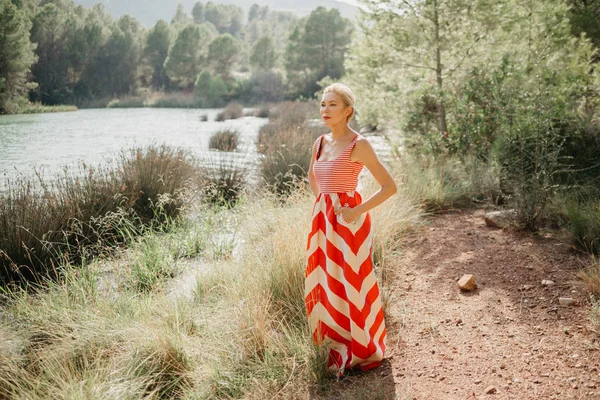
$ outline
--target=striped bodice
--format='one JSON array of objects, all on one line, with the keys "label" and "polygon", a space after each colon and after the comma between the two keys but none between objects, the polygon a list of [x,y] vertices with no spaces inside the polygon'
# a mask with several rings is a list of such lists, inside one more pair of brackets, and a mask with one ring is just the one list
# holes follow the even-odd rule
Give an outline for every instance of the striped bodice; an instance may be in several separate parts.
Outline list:
[{"label": "striped bodice", "polygon": [[324,135],[322,135],[318,140],[315,161],[313,165],[313,170],[319,189],[320,193],[335,193],[355,191],[358,183],[358,176],[363,168],[363,164],[359,162],[354,162],[350,160],[350,154],[356,143],[357,134],[346,148],[335,160],[327,161],[319,161],[320,151]]}]

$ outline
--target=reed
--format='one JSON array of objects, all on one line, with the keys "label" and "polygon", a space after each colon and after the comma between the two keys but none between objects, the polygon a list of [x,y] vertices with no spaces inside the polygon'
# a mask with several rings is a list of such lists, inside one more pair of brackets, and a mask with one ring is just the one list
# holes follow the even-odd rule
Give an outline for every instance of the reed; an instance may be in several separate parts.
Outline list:
[{"label": "reed", "polygon": [[178,217],[184,204],[184,192],[196,169],[190,156],[185,152],[162,146],[152,146],[145,148],[139,148],[121,153],[114,167],[93,167],[82,163],[77,170],[66,170],[49,180],[38,173],[34,178],[21,178],[6,182],[7,191],[0,197],[0,281],[39,282],[42,277],[57,276],[57,270],[62,263],[80,260],[84,249],[97,252],[143,232],[144,227],[162,229],[172,220]]},{"label": "reed", "polygon": [[232,152],[237,150],[240,133],[239,131],[232,129],[224,129],[218,131],[211,136],[209,140],[209,148],[221,151]]}]

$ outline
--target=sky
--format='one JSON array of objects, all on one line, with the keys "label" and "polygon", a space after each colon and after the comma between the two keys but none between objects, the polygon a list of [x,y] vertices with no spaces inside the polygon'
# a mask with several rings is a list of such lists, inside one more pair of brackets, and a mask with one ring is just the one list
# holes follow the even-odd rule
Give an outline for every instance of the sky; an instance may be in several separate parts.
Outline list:
[{"label": "sky", "polygon": [[358,1],[356,0],[338,0],[355,6],[358,6]]}]

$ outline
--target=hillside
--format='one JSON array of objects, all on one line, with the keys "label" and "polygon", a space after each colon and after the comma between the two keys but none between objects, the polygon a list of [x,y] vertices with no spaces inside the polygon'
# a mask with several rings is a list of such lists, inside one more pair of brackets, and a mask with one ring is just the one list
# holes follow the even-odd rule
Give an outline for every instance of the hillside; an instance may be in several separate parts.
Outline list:
[{"label": "hillside", "polygon": [[[73,0],[78,4],[88,7],[92,7],[95,3],[103,3],[109,13],[116,17],[126,14],[132,15],[147,27],[154,25],[156,21],[161,19],[169,21],[175,13],[178,3],[182,4],[189,13],[197,0],[182,0],[178,2],[169,0],[131,0],[126,2],[118,0]],[[357,13],[357,8],[349,4],[340,1],[332,0],[324,0],[320,1],[314,0],[219,0],[214,3],[231,4],[239,6],[247,13],[248,9],[255,3],[262,6],[267,5],[274,10],[292,12],[299,16],[304,16],[308,14],[318,6],[323,6],[327,8],[338,8],[344,17],[353,19]]]}]

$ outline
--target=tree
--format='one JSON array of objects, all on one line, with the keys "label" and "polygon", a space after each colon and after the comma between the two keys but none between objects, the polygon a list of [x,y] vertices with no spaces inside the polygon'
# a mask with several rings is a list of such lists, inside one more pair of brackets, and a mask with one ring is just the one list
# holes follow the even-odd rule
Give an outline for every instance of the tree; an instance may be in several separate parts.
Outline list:
[{"label": "tree", "polygon": [[33,42],[37,44],[36,53],[38,60],[32,67],[33,78],[39,86],[31,96],[33,100],[40,101],[45,104],[61,104],[67,102],[70,97],[67,72],[70,66],[70,61],[68,54],[70,44],[68,30],[77,24],[67,23],[69,17],[65,11],[60,9],[53,3],[48,3],[38,10],[33,19],[30,37]]},{"label": "tree", "polygon": [[186,25],[192,22],[190,16],[186,13],[184,8],[182,4],[178,4],[175,15],[173,17],[171,21],[172,26],[173,25]]},{"label": "tree", "polygon": [[192,85],[196,79],[205,62],[206,44],[210,42],[212,34],[205,24],[200,25],[189,25],[180,31],[176,39],[169,49],[169,53],[165,63],[165,70],[170,79],[179,82],[180,86],[188,87]]},{"label": "tree", "polygon": [[501,59],[500,42],[494,42],[491,32],[500,30],[503,23],[506,31],[513,25],[516,17],[507,2],[494,2],[487,0],[475,0],[468,2],[461,0],[428,0],[424,1],[408,0],[399,2],[386,0],[366,0],[362,3],[369,9],[363,13],[359,25],[365,34],[352,45],[347,66],[352,72],[350,81],[364,81],[367,86],[358,83],[357,89],[377,90],[395,97],[391,101],[395,103],[393,114],[385,114],[386,110],[377,110],[379,100],[363,108],[363,115],[373,123],[375,119],[399,120],[398,109],[405,111],[416,98],[426,96],[430,107],[435,108],[438,136],[444,136],[448,133],[445,97],[446,88],[454,86],[475,65],[498,64]]},{"label": "tree", "polygon": [[239,55],[241,48],[239,41],[230,34],[226,33],[217,37],[210,43],[209,47],[208,58],[213,66],[215,73],[229,79],[231,71],[236,60]]},{"label": "tree", "polygon": [[217,5],[210,1],[204,6],[204,15],[205,21],[212,23],[220,34],[229,33],[235,36],[240,35],[243,24],[243,12],[241,8],[233,5]]},{"label": "tree", "polygon": [[205,106],[222,106],[224,99],[228,92],[227,86],[223,80],[218,76],[212,77],[208,71],[204,71],[199,74],[198,78],[195,84],[194,91],[195,96],[203,102]]},{"label": "tree", "polygon": [[73,33],[69,47],[70,52],[69,54],[71,69],[69,73],[69,84],[72,88],[73,99],[73,103],[77,104],[90,99],[98,95],[105,89],[104,84],[99,82],[98,76],[103,73],[101,67],[97,67],[97,63],[100,58],[109,35],[112,22],[112,18],[106,13],[101,5],[96,5],[82,16],[81,24],[78,24]]},{"label": "tree", "polygon": [[258,4],[254,4],[250,7],[248,15],[248,21],[249,23],[258,18],[259,16],[260,11],[260,7]]},{"label": "tree", "polygon": [[338,9],[332,9],[328,11],[323,7],[319,7],[310,14],[306,20],[299,23],[294,29],[289,37],[285,53],[285,65],[289,80],[297,94],[309,97],[318,89],[317,82],[326,76],[336,79],[344,75],[344,63],[345,55],[350,39],[353,27],[350,21],[341,17]]},{"label": "tree", "polygon": [[252,74],[250,83],[251,87],[252,96],[251,100],[254,102],[277,102],[281,100],[284,93],[283,80],[281,73],[272,71],[262,70],[257,70]]},{"label": "tree", "polygon": [[259,69],[267,71],[274,68],[277,60],[277,56],[275,50],[273,40],[268,36],[263,36],[256,42],[252,48],[250,58],[250,65],[255,69]]},{"label": "tree", "polygon": [[[570,19],[572,31],[575,36],[580,36],[581,33],[585,33],[590,39],[597,50],[600,50],[600,24],[597,22],[600,21],[600,0],[568,0],[571,5],[570,14]],[[600,61],[600,53],[596,53],[595,58],[596,62]]]},{"label": "tree", "polygon": [[98,92],[102,93],[109,96],[118,96],[130,94],[137,88],[137,69],[139,65],[140,54],[140,50],[136,45],[135,38],[131,30],[123,30],[115,25],[104,47],[102,54],[98,60],[99,71],[101,71],[101,82],[104,82],[104,88],[97,88]]},{"label": "tree", "polygon": [[163,89],[169,86],[169,77],[166,72],[164,65],[169,53],[169,48],[172,41],[170,27],[165,21],[161,20],[149,31],[146,41],[146,45],[144,49],[144,56],[152,70],[152,74],[151,83],[153,88],[158,90]]},{"label": "tree", "polygon": [[18,103],[22,101],[27,91],[35,86],[27,82],[27,76],[31,66],[37,59],[34,53],[35,46],[29,41],[29,32],[31,28],[31,23],[24,11],[20,10],[9,0],[0,0],[0,113],[10,113],[18,111]]},{"label": "tree", "polygon": [[205,21],[204,12],[204,6],[202,2],[196,2],[192,10],[192,16],[194,20],[194,22],[199,23],[201,23]]}]

